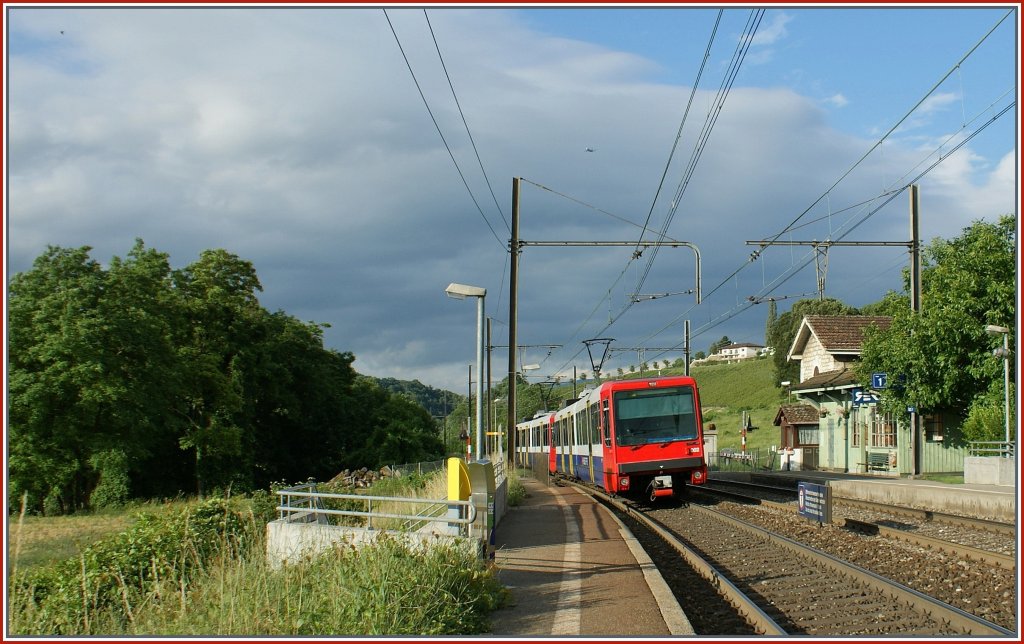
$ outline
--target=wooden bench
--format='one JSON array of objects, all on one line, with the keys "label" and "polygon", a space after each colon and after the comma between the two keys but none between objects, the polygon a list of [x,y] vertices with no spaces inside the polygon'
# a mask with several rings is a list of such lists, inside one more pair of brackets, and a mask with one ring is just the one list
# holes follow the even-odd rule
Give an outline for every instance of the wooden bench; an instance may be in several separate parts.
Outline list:
[{"label": "wooden bench", "polygon": [[867,462],[860,463],[865,469],[865,471],[877,471],[882,470],[887,471],[890,469],[889,462],[889,453],[873,452],[871,453],[867,453]]}]

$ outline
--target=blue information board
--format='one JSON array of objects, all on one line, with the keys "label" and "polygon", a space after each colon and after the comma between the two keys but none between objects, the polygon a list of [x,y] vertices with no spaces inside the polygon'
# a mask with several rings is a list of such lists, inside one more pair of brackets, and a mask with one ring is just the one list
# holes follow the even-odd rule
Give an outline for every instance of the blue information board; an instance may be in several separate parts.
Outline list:
[{"label": "blue information board", "polygon": [[830,486],[805,482],[798,482],[798,513],[806,518],[822,523],[831,523],[831,501]]}]

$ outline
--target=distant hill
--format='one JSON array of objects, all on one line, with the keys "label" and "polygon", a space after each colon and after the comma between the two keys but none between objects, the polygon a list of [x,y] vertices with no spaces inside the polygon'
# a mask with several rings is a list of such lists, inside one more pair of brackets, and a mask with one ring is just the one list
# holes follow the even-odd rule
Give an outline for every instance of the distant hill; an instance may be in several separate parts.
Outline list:
[{"label": "distant hill", "polygon": [[390,392],[402,395],[424,407],[433,416],[448,416],[459,402],[464,402],[465,397],[449,391],[436,389],[422,383],[417,380],[407,381],[390,378],[373,378],[380,387]]}]

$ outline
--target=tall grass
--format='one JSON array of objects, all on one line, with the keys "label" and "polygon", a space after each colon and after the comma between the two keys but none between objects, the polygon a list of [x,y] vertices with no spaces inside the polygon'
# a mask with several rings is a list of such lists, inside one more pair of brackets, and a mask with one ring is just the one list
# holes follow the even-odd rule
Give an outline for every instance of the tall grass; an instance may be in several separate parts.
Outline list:
[{"label": "tall grass", "polygon": [[125,530],[85,548],[78,556],[22,572],[16,568],[8,581],[8,630],[11,635],[159,636],[468,635],[487,632],[488,613],[504,601],[505,593],[491,568],[462,549],[440,545],[430,549],[412,549],[386,536],[358,550],[349,545],[280,569],[271,569],[265,557],[265,528],[271,504],[264,492],[261,498],[245,501],[216,499],[188,505],[182,512],[164,517],[143,516]]}]

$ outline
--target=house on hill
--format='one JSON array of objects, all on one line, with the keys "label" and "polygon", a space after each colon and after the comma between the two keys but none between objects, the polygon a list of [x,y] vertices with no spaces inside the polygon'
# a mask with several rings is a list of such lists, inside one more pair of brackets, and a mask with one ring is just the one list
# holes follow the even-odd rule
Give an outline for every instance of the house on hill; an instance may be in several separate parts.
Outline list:
[{"label": "house on hill", "polygon": [[726,361],[743,360],[758,357],[765,347],[764,346],[750,343],[734,343],[718,349],[720,350],[712,355],[709,359]]},{"label": "house on hill", "polygon": [[[782,405],[774,424],[780,427],[782,446],[791,450],[787,453],[799,466],[837,471],[894,475],[914,473],[914,458],[918,459],[920,472],[963,472],[964,449],[952,447],[945,439],[944,429],[953,419],[952,415],[939,412],[918,413],[921,425],[916,435],[899,416],[882,412],[877,405],[880,393],[858,379],[853,368],[859,359],[868,328],[886,330],[893,319],[887,316],[804,316],[786,358],[800,362],[800,382],[790,389],[800,405]],[[810,421],[813,413],[817,416],[817,445],[811,442],[815,434]]]}]

